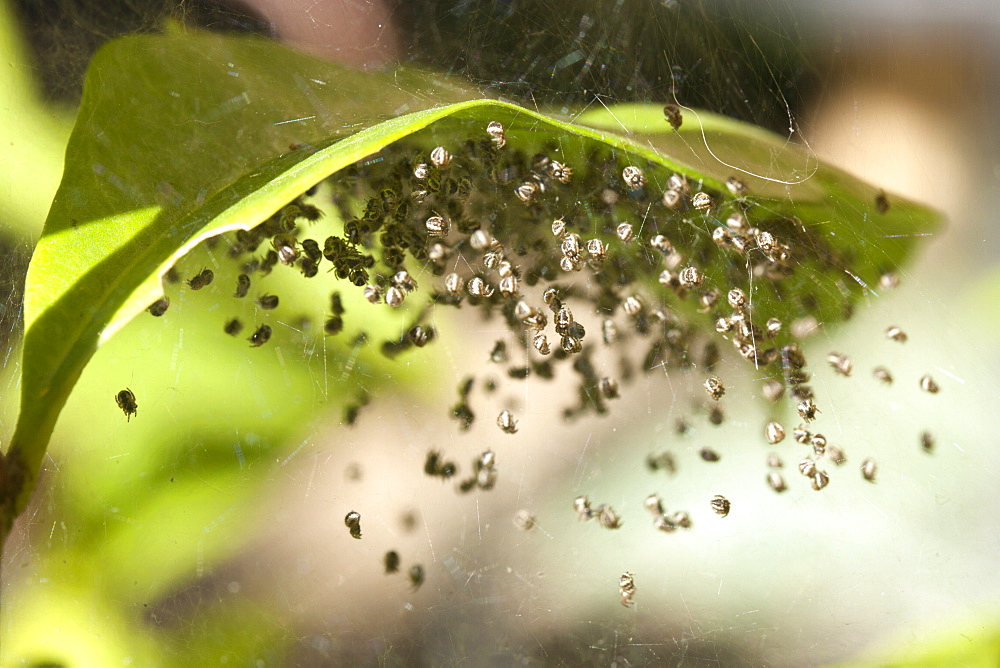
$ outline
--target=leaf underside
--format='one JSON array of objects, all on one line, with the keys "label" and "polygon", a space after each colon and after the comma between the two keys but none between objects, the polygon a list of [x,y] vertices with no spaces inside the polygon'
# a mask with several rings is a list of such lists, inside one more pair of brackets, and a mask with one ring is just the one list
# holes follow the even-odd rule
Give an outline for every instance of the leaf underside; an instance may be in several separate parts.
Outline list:
[{"label": "leaf underside", "polygon": [[[23,508],[59,412],[94,350],[162,294],[161,278],[177,260],[204,240],[231,230],[255,228],[316,183],[349,167],[358,178],[391,178],[378,170],[412,168],[413,156],[440,143],[452,147],[468,177],[491,197],[472,200],[493,207],[494,235],[504,244],[531,244],[538,265],[524,269],[529,275],[558,254],[559,245],[547,228],[555,216],[566,215],[583,239],[598,238],[610,249],[604,271],[576,291],[613,310],[632,292],[684,315],[692,328],[712,332],[718,308],[698,309],[698,294],[715,286],[725,307],[727,290],[738,286],[750,295],[754,313],[788,322],[808,315],[825,326],[844,320],[861,297],[874,293],[880,277],[909,259],[920,236],[936,230],[938,215],[921,206],[889,196],[885,213],[875,204],[879,190],[818,162],[808,153],[779,137],[711,115],[688,112],[679,132],[665,122],[659,105],[627,105],[583,113],[571,123],[499,101],[479,99],[476,91],[428,72],[400,70],[371,75],[342,69],[259,39],[199,35],[130,37],[106,45],[92,62],[77,123],[68,146],[65,173],[31,264],[26,290],[21,411],[9,461],[23,464],[26,482],[16,504]],[[753,232],[736,232],[752,241],[744,252],[717,245],[711,235],[735,214],[779,239],[789,257],[776,262],[755,245]],[[695,264],[704,275],[703,285],[685,291],[656,283],[664,262],[648,248],[654,232],[668,237],[676,250],[677,270]],[[530,157],[544,151],[577,170],[572,186],[557,185]],[[678,208],[668,209],[660,200],[674,174],[685,175],[691,188]],[[508,146],[494,154],[474,143],[489,140],[484,129],[491,120],[504,124]],[[514,187],[533,180],[549,187],[526,205],[513,196]],[[635,191],[622,185],[621,170],[629,164],[643,168],[646,184]],[[636,240],[624,245],[615,235],[617,222],[633,221]],[[725,187],[728,177],[740,178],[749,193],[738,197]],[[712,202],[706,211],[692,206],[695,192],[704,192]],[[364,185],[343,191],[360,197],[373,196],[374,188]],[[410,175],[395,175],[405,191],[418,189]],[[517,228],[534,222],[545,223],[544,235]],[[774,264],[786,275],[772,281],[766,273]],[[371,271],[389,276],[393,267],[378,265]],[[576,272],[557,273],[551,278],[571,281]],[[501,311],[506,301],[497,293],[492,304]],[[367,157],[374,167],[352,167]],[[536,245],[548,238],[550,252]]]}]

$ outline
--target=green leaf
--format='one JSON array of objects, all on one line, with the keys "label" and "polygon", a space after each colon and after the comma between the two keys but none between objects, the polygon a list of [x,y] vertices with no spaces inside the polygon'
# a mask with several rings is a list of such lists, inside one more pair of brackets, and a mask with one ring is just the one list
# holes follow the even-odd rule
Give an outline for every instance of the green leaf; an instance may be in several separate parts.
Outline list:
[{"label": "green leaf", "polygon": [[[255,227],[314,184],[404,138],[426,147],[436,138],[455,143],[471,135],[483,138],[486,122],[500,120],[521,151],[553,149],[581,172],[600,153],[607,164],[642,164],[650,173],[650,189],[662,187],[668,173],[681,172],[715,199],[711,214],[694,212],[677,225],[674,243],[701,260],[705,274],[717,284],[747,284],[758,307],[784,319],[809,314],[828,324],[844,319],[860,296],[870,294],[881,273],[896,268],[910,256],[916,236],[933,230],[938,216],[924,208],[894,198],[888,214],[875,214],[875,188],[812,162],[803,167],[774,153],[786,143],[759,130],[706,115],[704,144],[728,156],[727,162],[778,181],[747,179],[752,195],[740,201],[725,191],[728,171],[703,155],[686,165],[694,141],[688,132],[674,137],[649,105],[578,117],[598,129],[575,125],[500,101],[475,99],[475,92],[427,73],[401,70],[376,75],[342,70],[259,39],[190,35],[128,38],[106,45],[92,63],[76,128],[69,142],[65,174],[30,267],[25,302],[25,333],[21,413],[6,465],[8,512],[20,512],[32,488],[55,420],[93,352],[162,293],[161,277],[180,258],[204,240],[224,232]],[[750,265],[715,250],[710,241],[711,226],[722,225],[727,215],[749,207],[761,213],[760,221],[796,249],[796,274],[780,288],[747,275]],[[572,195],[558,200],[595,224],[604,214]],[[637,203],[625,198],[609,210],[616,217]],[[803,181],[795,193],[781,181]],[[633,249],[627,259],[638,263],[641,252]],[[610,132],[608,127],[626,131],[627,138]],[[706,332],[712,321],[698,315]],[[677,145],[677,157],[663,151]],[[655,193],[646,212],[659,200]]]},{"label": "green leaf", "polygon": [[[473,94],[431,74],[413,71],[369,75],[332,66],[260,39],[200,35],[126,38],[105,46],[92,61],[77,124],[68,145],[64,177],[32,260],[26,287],[22,398],[18,425],[9,450],[2,499],[20,511],[25,504],[58,414],[94,350],[161,294],[160,276],[202,240],[228,229],[253,227],[312,184],[406,132],[406,123],[396,121],[365,135],[338,140],[388,117]],[[334,147],[318,155],[319,146]]]},{"label": "green leaf", "polygon": [[930,235],[940,227],[941,215],[928,208],[889,194],[890,210],[878,215],[873,204],[881,189],[820,161],[809,148],[757,127],[699,110],[685,110],[683,123],[677,132],[664,120],[662,106],[646,104],[623,104],[589,110],[574,118],[576,123],[620,133],[683,164],[686,169],[722,184],[732,176],[742,180],[755,197],[766,198],[777,214],[798,219],[807,226],[824,225],[824,239],[846,253],[854,246],[852,267],[857,275],[873,269],[887,271],[904,263],[917,238]]}]

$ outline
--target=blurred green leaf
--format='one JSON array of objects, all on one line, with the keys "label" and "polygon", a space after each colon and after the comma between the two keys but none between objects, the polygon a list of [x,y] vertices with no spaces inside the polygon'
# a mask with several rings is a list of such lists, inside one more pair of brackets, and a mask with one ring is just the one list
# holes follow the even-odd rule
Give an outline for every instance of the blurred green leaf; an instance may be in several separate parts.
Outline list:
[{"label": "blurred green leaf", "polygon": [[955,666],[966,668],[989,668],[1000,665],[1000,628],[992,614],[987,613],[981,618],[974,618],[964,623],[949,619],[937,622],[934,626],[928,625],[929,633],[916,635],[909,630],[897,643],[877,652],[878,660],[860,658],[856,661],[837,665],[846,666],[879,666],[887,668],[941,668]]},{"label": "blurred green leaf", "polygon": [[968,290],[962,298],[964,311],[968,316],[972,325],[981,336],[996,343],[1000,338],[1000,313],[990,308],[983,308],[982,304],[998,303],[1000,299],[1000,265],[995,264],[979,277],[972,289]]},{"label": "blurred green leaf", "polygon": [[28,237],[37,238],[60,179],[63,156],[71,127],[71,114],[47,106],[41,99],[31,75],[32,70],[8,3],[0,3],[0,61],[3,65],[3,73],[0,77],[0,163],[6,166],[0,178],[0,212],[3,216],[2,225]]},{"label": "blurred green leaf", "polygon": [[[82,579],[46,579],[29,583],[20,594],[17,609],[17,623],[5,632],[0,657],[6,665],[107,666],[129,664],[138,657],[145,658],[144,665],[162,665],[158,658],[161,654],[155,642],[130,630],[135,627],[118,604],[94,593],[90,581]],[[88,575],[77,570],[76,575]],[[31,664],[24,660],[31,657]]]}]

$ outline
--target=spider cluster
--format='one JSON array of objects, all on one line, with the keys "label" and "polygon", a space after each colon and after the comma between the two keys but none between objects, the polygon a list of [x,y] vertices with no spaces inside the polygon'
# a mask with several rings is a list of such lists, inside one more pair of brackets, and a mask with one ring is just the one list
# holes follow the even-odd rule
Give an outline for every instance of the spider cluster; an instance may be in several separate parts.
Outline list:
[{"label": "spider cluster", "polygon": [[459,484],[459,492],[466,493],[477,488],[483,490],[492,490],[496,483],[498,474],[496,467],[496,454],[491,450],[486,450],[473,461],[473,472],[471,476]]},{"label": "spider cluster", "polygon": [[579,521],[589,521],[596,518],[601,526],[608,529],[616,529],[621,527],[621,518],[609,504],[600,504],[599,506],[592,508],[589,499],[583,495],[574,500],[574,508],[578,515]]},{"label": "spider cluster", "polygon": [[[439,337],[429,318],[441,308],[463,308],[504,327],[508,336],[494,343],[488,359],[505,383],[550,379],[564,369],[575,378],[575,401],[563,407],[563,418],[608,413],[610,403],[626,395],[637,368],[642,373],[702,372],[709,424],[725,422],[724,401],[740,400],[740,388],[727,387],[717,370],[728,344],[759,382],[759,395],[776,404],[785,400],[804,422],[791,435],[812,450],[797,466],[818,491],[830,482],[820,463],[824,457],[838,466],[846,461],[843,450],[803,426],[821,418],[801,341],[821,325],[817,298],[800,287],[842,273],[852,258],[823,235],[822,226],[809,226],[762,203],[744,181],[734,175],[722,183],[704,181],[625,152],[572,137],[535,140],[529,152],[500,120],[476,129],[468,139],[437,146],[431,130],[392,145],[331,177],[322,190],[313,187],[253,229],[224,236],[225,258],[233,263],[232,303],[252,308],[256,320],[246,341],[257,349],[286,334],[277,326],[298,301],[263,290],[271,272],[297,272],[306,281],[337,279],[323,316],[322,334],[337,342],[355,321],[361,330],[347,346],[373,346],[389,359],[426,346]],[[503,434],[514,434],[540,411],[519,414],[490,405],[499,381],[470,375],[462,380],[450,412],[462,431],[471,429],[481,408],[488,411]],[[458,492],[490,491],[497,483],[496,453],[488,448],[473,460],[471,475],[457,484]],[[665,512],[657,495],[644,501],[658,531],[671,532],[693,526],[687,511]],[[583,495],[573,502],[578,516],[612,530],[622,525],[619,514],[606,503],[593,507]],[[407,323],[391,336],[376,335],[366,327],[371,308],[403,312]],[[423,465],[426,475],[448,479],[458,474],[458,465],[431,449]],[[767,459],[767,484],[776,492],[787,490],[780,457],[774,452]],[[847,354],[830,352],[826,359],[836,373],[850,378],[855,364]],[[335,209],[342,224],[330,233],[313,233],[325,210]],[[646,458],[650,470],[677,471],[672,454],[665,452]],[[205,267],[186,281],[191,291],[209,288],[216,272]],[[848,317],[857,286],[838,282],[841,316]],[[786,439],[785,426],[772,419],[763,430],[767,442],[775,447]],[[244,335],[244,321],[230,314],[222,317],[222,332],[233,337]],[[115,398],[128,418],[136,414],[135,396],[126,390]],[[344,423],[352,424],[369,398],[364,393],[345,410]],[[667,105],[664,119],[676,130],[683,122],[679,107]],[[787,319],[767,308],[791,303],[803,317]],[[360,515],[353,511],[344,519],[353,537],[361,538]],[[731,502],[719,494],[709,504],[714,512],[726,517]],[[621,582],[622,604],[630,605],[634,586],[629,573]],[[165,316],[171,301],[165,296],[148,307],[152,316]],[[895,325],[884,332],[889,340],[903,344],[908,335]],[[515,525],[529,530],[536,521],[526,510],[515,517]],[[878,281],[880,288],[894,287],[899,278],[888,268]],[[864,479],[875,481],[876,463],[868,458],[861,467]],[[399,571],[399,554],[385,555],[385,572]],[[928,394],[940,391],[929,374],[917,383]],[[876,367],[875,378],[888,385],[893,380],[888,368]],[[722,457],[714,448],[702,448],[701,458],[714,463]],[[409,569],[414,588],[424,580],[421,565]],[[919,439],[925,452],[933,450],[934,438],[926,431]],[[884,193],[873,204],[880,213],[889,210]],[[347,312],[345,295],[353,289],[359,297]],[[617,357],[618,369],[608,369],[608,357]],[[181,281],[174,269],[167,282]]]},{"label": "spider cluster", "polygon": [[670,534],[679,528],[686,529],[690,529],[692,524],[690,516],[686,511],[677,511],[667,514],[663,506],[661,498],[655,494],[651,494],[645,499],[644,504],[645,508],[650,512],[654,519],[653,525],[656,529]]}]

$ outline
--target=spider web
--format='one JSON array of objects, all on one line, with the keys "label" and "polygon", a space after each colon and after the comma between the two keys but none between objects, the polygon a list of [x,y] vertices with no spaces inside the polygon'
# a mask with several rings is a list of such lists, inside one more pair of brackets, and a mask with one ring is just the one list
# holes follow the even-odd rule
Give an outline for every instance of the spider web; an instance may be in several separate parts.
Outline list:
[{"label": "spider web", "polygon": [[[403,356],[386,366],[364,340],[337,351],[316,342],[319,325],[281,319],[275,348],[233,355],[228,376],[215,378],[193,353],[221,334],[196,314],[158,333],[132,326],[99,354],[81,382],[98,400],[76,393],[54,441],[46,486],[22,523],[27,529],[5,554],[3,634],[14,633],[16,610],[33,602],[25,583],[37,578],[81,578],[79,570],[51,571],[42,557],[78,547],[70,505],[81,486],[60,489],[60,469],[76,465],[96,482],[130,458],[153,489],[179,480],[218,491],[210,516],[192,522],[206,538],[195,553],[178,555],[180,577],[153,575],[148,591],[115,593],[143,633],[176,646],[168,656],[238,656],[237,650],[203,643],[223,611],[239,610],[238,622],[272,633],[250,653],[262,665],[424,664],[713,665],[813,664],[855,659],[859,650],[920,634],[991,605],[998,595],[991,573],[998,549],[992,509],[997,455],[983,446],[997,363],[969,306],[955,295],[975,292],[974,277],[939,278],[953,263],[945,251],[913,262],[899,289],[870,295],[850,324],[808,339],[813,360],[835,350],[851,353],[857,371],[849,380],[814,362],[814,384],[824,432],[848,457],[827,489],[815,493],[794,468],[805,451],[790,439],[768,448],[762,430],[770,414],[752,397],[761,377],[753,368],[727,357],[720,368],[728,389],[723,425],[709,422],[699,375],[659,371],[625,385],[609,417],[563,421],[558,414],[575,396],[565,373],[552,383],[512,380],[488,356],[498,339],[505,339],[511,358],[524,354],[503,324],[471,313],[431,316],[441,338],[422,356]],[[620,1],[595,3],[406,3],[395,8],[394,21],[404,27],[402,59],[469,76],[499,95],[527,106],[572,112],[630,101],[675,102],[693,123],[700,107],[757,123],[805,146],[834,126],[817,110],[839,103],[838,90],[861,75],[843,65],[832,83],[820,80],[811,42],[830,35],[791,18],[786,3],[707,4]],[[167,414],[184,445],[160,460],[147,453],[118,414],[94,438],[84,432],[117,391],[157,368],[163,390],[140,395],[140,419],[156,411]],[[500,470],[496,489],[459,495],[454,484],[422,474],[428,449],[458,463],[460,480],[483,449],[495,450]],[[137,524],[140,536],[156,535],[164,516],[146,513],[111,490],[100,514],[102,525]],[[658,533],[641,503],[650,492],[693,517],[692,529]],[[480,418],[469,432],[460,432],[446,410],[471,369],[479,379],[473,396]],[[618,531],[578,521],[572,502],[579,494],[614,507],[625,521]],[[172,313],[222,312],[229,287],[178,294]],[[779,454],[790,491],[776,495],[765,483],[767,453]],[[217,416],[199,411],[198,393],[232,393],[233,408]],[[224,261],[222,244],[185,261],[183,276]],[[492,417],[506,406],[516,409],[520,428],[515,437],[498,431]],[[344,404],[370,395],[354,428],[342,428]],[[857,132],[880,132],[863,113],[869,97],[853,97]],[[620,606],[619,577],[635,574],[634,607]],[[361,511],[363,539],[352,540],[342,519],[349,510]],[[650,471],[645,458],[668,451],[677,471]],[[897,382],[885,388],[868,375],[874,365],[891,367]],[[952,211],[978,216],[993,203],[984,195]],[[943,388],[938,396],[919,392],[916,379],[930,372]],[[864,481],[857,468],[869,456],[880,464],[876,484]],[[723,519],[708,507],[716,493],[731,499],[732,511]],[[904,346],[884,339],[883,330],[894,323],[910,334]],[[383,558],[389,549],[401,555],[401,573],[386,575]],[[511,521],[522,508],[535,516],[535,527],[525,532]],[[792,174],[753,174],[791,183],[811,178],[809,169]],[[922,452],[918,435],[925,429],[936,436],[933,453]],[[16,367],[7,365],[4,397],[16,389]],[[309,404],[328,401],[330,412],[317,419]],[[421,565],[424,581],[415,589],[407,572]],[[396,318],[401,337],[413,322],[411,314]],[[268,429],[271,419],[291,421],[295,428]],[[891,87],[902,78],[891,70],[880,85]],[[692,148],[718,156],[708,139]],[[774,412],[791,432],[794,415]],[[330,290],[318,287],[314,298],[325,305]],[[12,288],[5,307],[16,310],[19,298]],[[499,389],[488,394],[481,385],[493,376]],[[717,451],[719,462],[704,461],[702,449]],[[259,419],[235,422],[249,407]],[[616,371],[617,359],[610,355],[598,361]],[[245,482],[255,476],[271,483],[262,488]],[[246,612],[261,607],[267,622]],[[25,561],[29,575],[11,573]]]}]

